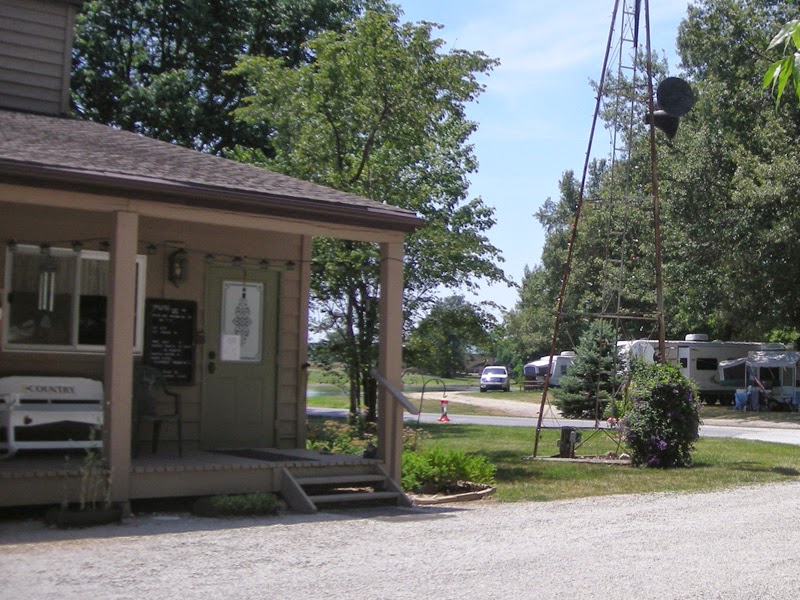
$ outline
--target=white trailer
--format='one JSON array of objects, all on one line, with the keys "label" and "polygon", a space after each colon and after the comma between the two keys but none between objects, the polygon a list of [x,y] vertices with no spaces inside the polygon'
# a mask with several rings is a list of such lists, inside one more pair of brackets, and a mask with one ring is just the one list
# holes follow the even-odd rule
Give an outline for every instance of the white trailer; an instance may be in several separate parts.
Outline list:
[{"label": "white trailer", "polygon": [[[688,334],[684,340],[665,340],[666,362],[678,365],[683,375],[693,381],[698,387],[701,397],[707,404],[712,405],[718,402],[723,405],[733,405],[735,397],[736,383],[720,382],[718,368],[720,362],[747,356],[749,352],[764,350],[784,349],[783,345],[758,342],[709,341],[706,334]],[[636,340],[617,343],[624,363],[633,356],[649,362],[656,360],[658,348],[658,340]],[[645,348],[652,347],[652,356]]]},{"label": "white trailer", "polygon": [[[542,385],[547,371],[548,364],[550,364],[550,357],[546,356],[524,365],[523,372],[525,382],[524,389],[533,389]],[[575,351],[564,351],[557,355],[553,356],[549,382],[549,386],[558,386],[562,375],[566,374],[567,368],[572,362],[576,356]]]}]

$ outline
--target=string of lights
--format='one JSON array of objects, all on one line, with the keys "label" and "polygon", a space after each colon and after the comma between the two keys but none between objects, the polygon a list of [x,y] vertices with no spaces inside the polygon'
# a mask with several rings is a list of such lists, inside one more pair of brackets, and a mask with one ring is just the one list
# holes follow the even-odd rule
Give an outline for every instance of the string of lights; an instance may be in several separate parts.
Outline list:
[{"label": "string of lights", "polygon": [[[297,267],[297,261],[267,257],[254,257],[242,254],[231,254],[187,247],[178,242],[161,243],[165,252],[169,252],[173,259],[184,260],[191,254],[201,255],[206,264],[213,264],[228,263],[235,267],[257,267],[262,269],[281,268],[291,271]],[[34,247],[38,246],[42,255],[50,255],[54,249],[66,250],[70,249],[77,254],[85,250],[89,250],[91,246],[96,246],[98,250],[106,252],[110,251],[110,243],[107,239],[99,238],[88,238],[90,239],[51,241],[44,242],[13,239],[7,240],[6,245],[9,251],[13,253],[26,246]],[[140,240],[139,245],[144,248],[144,253],[150,256],[158,255],[159,247],[156,243]]]},{"label": "string of lights", "polygon": [[[299,264],[309,263],[316,270],[324,269],[328,261],[324,264],[317,260],[312,259],[306,260],[302,259],[294,260],[282,258],[226,253],[213,250],[188,247],[179,241],[160,242],[165,252],[174,253],[184,253],[176,258],[186,259],[190,253],[202,256],[205,263],[210,265],[227,263],[235,267],[256,267],[261,269],[282,268],[288,271],[295,270]],[[110,251],[110,242],[104,238],[94,238],[50,241],[44,242],[40,241],[24,240],[14,238],[6,241],[6,246],[10,252],[15,252],[22,246],[38,246],[42,255],[50,255],[54,249],[70,249],[77,254],[85,250],[91,250],[93,245],[98,250],[106,252]],[[144,240],[138,243],[143,249],[144,254],[151,256],[157,255],[160,247],[157,243]],[[380,262],[395,261],[403,263],[401,259],[391,257],[380,259]],[[350,265],[350,262],[342,261],[342,265]]]}]

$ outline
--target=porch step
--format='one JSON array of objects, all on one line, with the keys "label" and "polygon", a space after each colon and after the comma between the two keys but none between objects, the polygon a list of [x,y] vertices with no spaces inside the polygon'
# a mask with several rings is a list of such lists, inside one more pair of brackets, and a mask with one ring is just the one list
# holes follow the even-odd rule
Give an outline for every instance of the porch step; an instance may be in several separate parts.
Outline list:
[{"label": "porch step", "polygon": [[326,504],[358,503],[389,499],[398,500],[398,493],[389,491],[365,491],[361,492],[338,493],[308,496],[315,505]]},{"label": "porch step", "polygon": [[313,476],[305,477],[295,477],[296,481],[302,486],[318,486],[323,485],[328,486],[345,485],[343,486],[364,485],[377,483],[379,484],[384,482],[385,478],[384,474],[355,474],[353,475]]},{"label": "porch step", "polygon": [[324,466],[285,468],[282,471],[281,493],[291,509],[298,512],[309,513],[317,512],[322,506],[335,506],[339,508],[350,508],[388,504],[410,506],[411,502],[379,464],[365,464],[349,466]]}]

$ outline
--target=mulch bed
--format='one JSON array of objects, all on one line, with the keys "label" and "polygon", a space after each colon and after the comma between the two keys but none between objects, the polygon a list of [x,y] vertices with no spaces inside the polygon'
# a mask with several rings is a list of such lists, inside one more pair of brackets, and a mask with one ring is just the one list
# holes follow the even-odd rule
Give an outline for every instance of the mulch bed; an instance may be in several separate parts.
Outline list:
[{"label": "mulch bed", "polygon": [[447,490],[439,493],[425,494],[408,494],[414,505],[422,506],[427,505],[461,502],[471,501],[483,499],[495,493],[496,488],[492,486],[483,484],[477,484],[470,482],[459,482],[458,485],[452,486]]},{"label": "mulch bed", "polygon": [[576,456],[572,458],[563,458],[556,455],[548,457],[526,457],[527,460],[531,460],[557,462],[567,462],[589,464],[599,464],[625,466],[631,466],[630,456],[626,454],[618,455],[612,452],[604,455],[596,455]]}]

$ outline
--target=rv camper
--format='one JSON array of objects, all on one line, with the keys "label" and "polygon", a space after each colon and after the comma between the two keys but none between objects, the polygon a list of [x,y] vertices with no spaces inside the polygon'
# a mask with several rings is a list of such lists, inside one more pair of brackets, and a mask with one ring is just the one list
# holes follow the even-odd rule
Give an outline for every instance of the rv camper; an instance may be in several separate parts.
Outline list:
[{"label": "rv camper", "polygon": [[[665,341],[666,361],[678,365],[683,375],[693,381],[698,387],[701,397],[707,404],[712,405],[718,402],[723,405],[733,405],[735,397],[735,386],[721,383],[718,374],[718,367],[721,362],[746,356],[751,352],[763,350],[782,350],[784,346],[759,342],[709,341],[706,334],[688,334],[683,341],[669,340]],[[648,362],[654,362],[658,346],[658,340],[637,340],[633,341],[617,342],[623,366],[635,357]]]},{"label": "rv camper", "polygon": [[[545,356],[535,361],[525,364],[523,368],[524,382],[524,390],[530,390],[540,388],[544,385],[544,380],[550,360],[550,356]],[[561,375],[566,374],[567,368],[572,362],[576,355],[574,351],[564,351],[557,355],[553,356],[552,365],[550,373],[549,385],[558,387]]]}]

